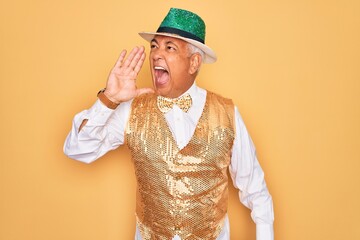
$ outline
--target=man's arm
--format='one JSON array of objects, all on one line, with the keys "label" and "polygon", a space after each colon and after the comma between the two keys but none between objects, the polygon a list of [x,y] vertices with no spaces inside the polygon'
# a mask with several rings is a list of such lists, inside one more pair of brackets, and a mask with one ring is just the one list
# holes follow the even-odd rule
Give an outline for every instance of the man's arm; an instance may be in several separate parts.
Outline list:
[{"label": "man's arm", "polygon": [[255,148],[242,119],[236,107],[235,108],[236,135],[235,139],[232,154],[231,164],[229,170],[235,187],[239,189],[240,201],[251,210],[251,216],[256,225],[256,240],[274,240],[273,227],[273,222],[274,218],[272,198],[267,188],[264,177],[264,173],[257,159]]},{"label": "man's arm", "polygon": [[[130,110],[131,101],[123,103],[115,110],[110,109],[103,105],[100,100],[97,100],[93,106],[89,109],[81,112],[76,115],[73,120],[72,128],[66,139],[63,150],[65,154],[69,157],[86,163],[90,163],[102,156],[109,151],[116,148],[124,143],[124,133],[126,124]],[[83,124],[85,120],[87,124]],[[79,131],[81,125],[83,126]]]},{"label": "man's arm", "polygon": [[136,79],[145,59],[144,47],[134,47],[126,58],[126,50],[122,51],[115,65],[110,73],[107,81],[105,90],[98,95],[99,99],[91,108],[76,115],[73,121],[72,129],[68,135],[64,145],[64,153],[71,158],[88,163],[92,162],[103,155],[108,151],[116,148],[124,142],[124,134],[125,124],[127,120],[130,109],[129,104],[133,98],[144,93],[154,92],[149,88],[138,89],[136,86]]}]

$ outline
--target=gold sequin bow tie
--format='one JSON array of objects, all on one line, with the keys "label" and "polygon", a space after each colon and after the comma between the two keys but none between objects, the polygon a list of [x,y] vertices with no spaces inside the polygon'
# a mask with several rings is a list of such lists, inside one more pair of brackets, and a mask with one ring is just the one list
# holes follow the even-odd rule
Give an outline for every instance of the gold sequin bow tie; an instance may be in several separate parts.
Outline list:
[{"label": "gold sequin bow tie", "polygon": [[172,98],[167,98],[162,96],[158,96],[157,99],[157,105],[160,111],[164,113],[168,112],[171,108],[172,109],[174,104],[175,104],[181,109],[185,112],[187,112],[191,106],[192,104],[192,99],[189,93],[178,98],[170,99]]}]

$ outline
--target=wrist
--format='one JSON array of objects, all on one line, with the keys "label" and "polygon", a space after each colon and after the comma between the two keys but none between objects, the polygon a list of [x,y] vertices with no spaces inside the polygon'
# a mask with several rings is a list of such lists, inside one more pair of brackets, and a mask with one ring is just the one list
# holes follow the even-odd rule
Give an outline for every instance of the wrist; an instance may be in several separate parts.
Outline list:
[{"label": "wrist", "polygon": [[111,109],[116,109],[116,108],[120,103],[121,102],[116,102],[111,98],[106,95],[108,94],[105,94],[105,90],[107,89],[103,89],[99,91],[97,95],[100,101],[107,107]]}]

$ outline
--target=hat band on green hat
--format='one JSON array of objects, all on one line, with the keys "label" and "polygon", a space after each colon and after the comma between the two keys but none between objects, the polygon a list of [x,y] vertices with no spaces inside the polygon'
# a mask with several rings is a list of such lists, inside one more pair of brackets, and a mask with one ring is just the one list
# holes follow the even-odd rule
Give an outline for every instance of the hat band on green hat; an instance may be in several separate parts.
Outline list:
[{"label": "hat band on green hat", "polygon": [[157,33],[167,33],[176,34],[180,36],[185,38],[189,38],[195,40],[204,44],[206,44],[205,43],[204,39],[202,39],[191,33],[186,31],[181,30],[176,28],[168,27],[159,27],[157,31]]}]

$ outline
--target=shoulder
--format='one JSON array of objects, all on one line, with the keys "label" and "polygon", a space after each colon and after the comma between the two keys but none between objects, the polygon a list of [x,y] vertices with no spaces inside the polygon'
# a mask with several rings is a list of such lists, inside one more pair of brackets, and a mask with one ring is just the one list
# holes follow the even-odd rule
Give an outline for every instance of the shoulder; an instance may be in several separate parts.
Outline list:
[{"label": "shoulder", "polygon": [[132,104],[132,106],[135,106],[141,104],[141,105],[148,104],[156,100],[156,95],[153,93],[146,93],[148,94],[143,94],[134,98]]},{"label": "shoulder", "polygon": [[211,99],[211,100],[219,103],[224,105],[228,105],[232,107],[233,109],[234,105],[232,99],[224,97],[219,94],[207,90],[207,94],[209,99]]}]

